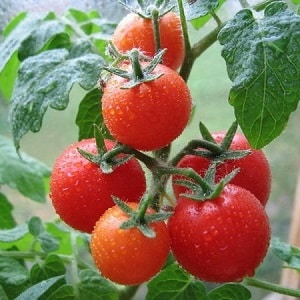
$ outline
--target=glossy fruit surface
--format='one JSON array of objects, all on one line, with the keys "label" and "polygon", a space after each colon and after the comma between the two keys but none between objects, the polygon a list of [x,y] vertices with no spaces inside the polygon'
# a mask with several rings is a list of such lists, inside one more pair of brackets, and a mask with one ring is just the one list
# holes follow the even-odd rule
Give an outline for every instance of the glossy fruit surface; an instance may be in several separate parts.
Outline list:
[{"label": "glossy fruit surface", "polygon": [[[153,25],[151,19],[145,19],[134,13],[130,13],[122,19],[116,28],[112,38],[112,42],[117,49],[121,52],[124,53],[134,48],[139,48],[145,55],[152,57],[156,54],[155,46]],[[167,49],[163,59],[163,64],[175,70],[179,68],[182,63],[184,56],[184,44],[180,20],[179,16],[172,12],[170,12],[159,18],[159,22],[161,45],[161,49]]]},{"label": "glossy fruit surface", "polygon": [[[52,171],[50,183],[50,197],[57,213],[67,224],[76,229],[90,233],[99,217],[110,207],[114,205],[111,195],[113,195],[125,201],[134,201],[138,202],[146,189],[146,184],[144,172],[137,160],[133,159],[122,165],[114,169],[112,173],[104,175],[99,166],[89,161],[78,152],[77,147],[93,154],[97,154],[95,139],[86,139],[71,145],[64,150],[56,160]],[[107,149],[111,149],[114,145],[114,141],[106,140],[105,142]]]},{"label": "glossy fruit surface", "polygon": [[[248,190],[256,196],[264,206],[266,204],[269,198],[271,185],[271,172],[269,164],[265,155],[262,150],[253,150],[244,136],[240,133],[236,133],[229,149],[236,150],[251,150],[252,152],[244,158],[232,160],[226,160],[217,167],[216,178],[217,182],[236,168],[240,168],[239,172],[230,183],[240,186]],[[210,164],[210,160],[203,157],[192,155],[187,155],[181,159],[177,166],[181,168],[185,168],[189,167],[193,169],[202,176],[204,176]],[[180,194],[186,191],[185,187],[175,184],[174,180],[179,179],[179,176],[173,176],[173,188],[176,196],[178,198]],[[225,134],[224,132],[217,132],[212,134],[218,144],[224,139]]]},{"label": "glossy fruit surface", "polygon": [[240,187],[232,185],[227,185],[220,196],[215,199],[202,202],[189,199],[182,197],[179,200],[174,213],[169,220],[168,225],[171,243],[171,248],[175,257],[181,266],[193,275],[203,280],[211,282],[222,282],[239,281],[246,276],[253,276],[256,269],[262,261],[267,252],[270,238],[270,230],[268,218],[262,205],[250,192]]},{"label": "glossy fruit surface", "polygon": [[[121,210],[118,206],[114,206],[106,211],[96,224],[94,231],[92,232],[90,245],[93,258],[102,275],[117,283],[127,285],[133,285],[140,284],[147,281],[158,272],[159,272],[165,262],[169,252],[169,240],[168,231],[165,222],[161,221],[149,224],[156,234],[155,238],[149,238],[143,235],[138,228],[122,229],[119,228],[122,223],[128,220],[128,215]],[[127,203],[131,208],[136,210],[138,204],[134,203]],[[155,213],[150,208],[147,213]]]},{"label": "glossy fruit surface", "polygon": [[188,122],[190,115],[192,102],[190,92],[188,87],[182,78],[174,70],[160,64],[154,69],[153,74],[164,74],[160,77],[152,81],[142,83],[132,88],[126,89],[122,88],[128,80],[113,74],[103,90],[102,107],[103,119],[108,129],[113,137],[120,142],[139,150],[147,151],[156,150],[166,146],[181,134]]}]

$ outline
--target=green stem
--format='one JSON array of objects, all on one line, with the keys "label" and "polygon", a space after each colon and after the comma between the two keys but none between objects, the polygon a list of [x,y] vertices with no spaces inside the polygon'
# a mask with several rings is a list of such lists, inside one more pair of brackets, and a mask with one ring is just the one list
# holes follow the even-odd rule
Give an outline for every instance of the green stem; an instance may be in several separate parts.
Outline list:
[{"label": "green stem", "polygon": [[154,38],[156,54],[161,48],[161,41],[160,34],[159,17],[159,11],[157,9],[153,9],[151,13],[152,15],[152,19],[154,34]]},{"label": "green stem", "polygon": [[133,70],[133,80],[135,81],[139,81],[143,79],[144,78],[144,74],[139,60],[140,56],[139,51],[140,50],[134,49],[129,53],[131,53],[130,58]]},{"label": "green stem", "polygon": [[177,0],[177,1],[179,12],[180,17],[183,36],[184,39],[185,53],[184,59],[179,73],[182,78],[187,82],[188,79],[193,65],[195,60],[192,54],[192,49],[189,38],[189,32],[186,18],[184,10],[183,1],[181,0]]},{"label": "green stem", "polygon": [[216,13],[213,11],[210,12],[210,13],[215,20],[218,26],[218,27],[222,26],[222,22],[223,23]]},{"label": "green stem", "polygon": [[211,46],[217,41],[217,37],[221,29],[225,24],[226,23],[222,23],[221,25],[217,27],[209,33],[202,39],[193,45],[193,46],[189,55],[189,57],[185,57],[185,58],[184,62],[180,71],[180,75],[182,76],[185,81],[187,81],[189,77],[194,63],[197,58]]},{"label": "green stem", "polygon": [[264,281],[258,280],[260,279],[250,278],[248,277],[244,279],[244,283],[247,285],[258,288],[270,291],[281,294],[285,295],[299,298],[300,296],[300,290],[297,290],[281,286],[281,285],[271,283]]},{"label": "green stem", "polygon": [[246,1],[248,0],[239,0],[240,4],[242,8],[248,8],[250,6],[248,2]]},{"label": "green stem", "polygon": [[[43,259],[47,258],[48,254],[48,253],[37,251],[0,251],[0,255],[2,256],[11,257],[18,259],[34,259],[37,257],[39,257]],[[68,255],[57,254],[65,263],[69,263],[72,261],[72,257]]]},{"label": "green stem", "polygon": [[71,231],[70,235],[72,251],[71,270],[71,276],[74,289],[74,293],[75,299],[79,299],[79,296],[78,285],[80,282],[79,275],[78,275],[77,254],[77,247],[76,243],[77,235],[75,232]]},{"label": "green stem", "polygon": [[140,286],[138,285],[134,285],[132,286],[128,286],[121,290],[119,294],[119,300],[131,300],[136,293]]},{"label": "green stem", "polygon": [[170,161],[170,165],[175,166],[176,166],[181,159],[186,155],[192,153],[192,151],[198,149],[198,148],[202,148],[208,150],[214,154],[216,155],[221,154],[222,154],[223,150],[221,149],[220,145],[217,144],[209,141],[198,139],[200,140],[192,140],[175,156]]},{"label": "green stem", "polygon": [[166,174],[173,175],[181,175],[193,180],[202,188],[204,194],[209,194],[212,192],[212,188],[211,187],[196,171],[191,168],[181,168],[161,167],[161,172]]}]

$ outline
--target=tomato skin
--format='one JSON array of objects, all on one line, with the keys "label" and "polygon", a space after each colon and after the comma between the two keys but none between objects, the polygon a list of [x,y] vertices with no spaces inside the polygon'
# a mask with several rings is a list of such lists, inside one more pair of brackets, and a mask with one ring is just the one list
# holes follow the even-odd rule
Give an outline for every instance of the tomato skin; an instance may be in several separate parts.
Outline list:
[{"label": "tomato skin", "polygon": [[[156,51],[155,46],[153,25],[151,19],[145,19],[134,13],[130,13],[124,17],[118,25],[112,37],[112,42],[118,51],[124,53],[134,48],[138,48],[146,55],[152,57],[155,55]],[[167,49],[163,59],[163,64],[175,70],[181,66],[184,58],[184,43],[180,20],[179,16],[172,12],[170,12],[159,18],[159,22],[161,45],[162,49]]]},{"label": "tomato skin", "polygon": [[[137,160],[133,159],[118,167],[111,174],[104,174],[101,170],[99,166],[87,160],[77,151],[77,147],[96,155],[97,151],[95,139],[90,139],[82,140],[67,147],[57,158],[54,165],[50,180],[50,197],[57,214],[69,225],[75,229],[90,233],[100,216],[110,207],[115,205],[111,197],[113,195],[125,201],[129,200],[138,202],[146,189],[146,182],[144,172]],[[114,141],[105,140],[106,148],[110,149],[114,146]]]},{"label": "tomato skin", "polygon": [[[251,149],[250,145],[244,135],[240,133],[236,133],[229,149],[236,150],[250,150],[253,152],[242,159],[230,160],[225,161],[217,167],[216,176],[216,180],[217,182],[236,168],[240,168],[239,173],[234,177],[230,183],[243,187],[253,193],[260,201],[265,206],[269,198],[271,186],[271,170],[267,159],[262,150]],[[183,168],[189,167],[193,169],[202,176],[204,176],[210,164],[210,160],[203,157],[191,155],[185,155],[176,166]],[[187,190],[186,188],[175,184],[174,180],[178,180],[179,176],[174,176],[173,179],[173,188],[176,198]],[[216,139],[217,143],[221,143],[225,136],[226,132],[216,132],[211,135]]]},{"label": "tomato skin", "polygon": [[[90,245],[91,249],[91,253],[96,265],[103,276],[117,283],[127,285],[133,285],[140,284],[147,281],[157,273],[158,273],[163,266],[169,253],[170,245],[167,226],[163,221],[156,222],[149,225],[156,233],[156,238],[149,238],[143,235],[138,228],[122,229],[119,228],[122,223],[128,220],[128,215],[123,212],[118,206],[114,206],[106,211],[96,224],[94,231],[92,232]],[[136,210],[138,205],[135,203],[127,203],[132,209]],[[147,213],[154,213],[154,210],[148,209]]]},{"label": "tomato skin", "polygon": [[224,189],[221,195],[215,199],[202,202],[182,197],[178,200],[174,213],[169,219],[168,226],[173,254],[181,266],[193,275],[202,280],[221,283],[222,282],[239,281],[248,276],[253,276],[256,269],[266,255],[270,238],[270,228],[268,218],[265,212],[264,208],[255,196],[248,191],[240,187],[228,184]]},{"label": "tomato skin", "polygon": [[[154,69],[153,74],[164,74],[160,77],[152,81],[142,83],[130,89],[120,89],[128,80],[113,74],[104,89],[102,99],[102,111],[104,122],[113,137],[120,142],[139,150],[148,151],[156,150],[166,146],[181,134],[188,122],[190,115],[192,102],[189,88],[182,78],[174,70],[160,64]],[[130,68],[130,66],[124,66],[124,68]]]}]

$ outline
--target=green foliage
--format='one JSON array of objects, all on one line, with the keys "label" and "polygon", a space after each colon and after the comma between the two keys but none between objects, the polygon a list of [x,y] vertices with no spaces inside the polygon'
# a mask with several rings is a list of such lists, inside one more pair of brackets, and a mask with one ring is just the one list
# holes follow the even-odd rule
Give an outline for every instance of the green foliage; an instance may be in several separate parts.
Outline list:
[{"label": "green foliage", "polygon": [[297,107],[300,95],[299,90],[300,79],[299,75],[300,61],[300,55],[298,49],[299,41],[300,16],[288,9],[286,3],[280,1],[269,4],[264,11],[264,18],[257,19],[249,9],[242,10],[231,20],[225,26],[221,31],[218,38],[223,47],[222,54],[227,64],[228,74],[233,83],[228,100],[234,107],[237,120],[253,148],[262,148],[282,133],[286,126],[290,115]]},{"label": "green foliage", "polygon": [[[115,25],[109,22],[96,11],[85,12],[71,8],[66,14],[59,16],[52,12],[45,15],[35,16],[24,12],[14,17],[3,31],[0,47],[0,93],[10,105],[9,118],[13,141],[0,135],[0,187],[5,184],[29,199],[45,204],[49,183],[50,169],[44,164],[19,150],[21,140],[29,131],[38,132],[43,124],[43,119],[49,107],[55,110],[66,110],[71,100],[70,93],[75,85],[84,89],[85,93],[79,104],[76,121],[79,131],[78,140],[94,136],[94,125],[98,126],[105,137],[110,136],[103,125],[100,103],[102,92],[98,85],[101,70],[111,59],[106,52],[106,46]],[[218,39],[222,46],[222,53],[232,85],[229,95],[229,100],[234,109],[237,121],[253,147],[260,148],[273,141],[286,128],[291,113],[296,110],[300,96],[300,54],[299,50],[300,16],[293,11],[282,1],[275,1],[266,6],[262,5],[259,9],[264,11],[259,14],[251,9],[242,9],[223,24],[216,14],[227,0],[184,1],[184,10],[188,21],[199,31],[210,21],[218,21],[212,34],[195,44],[192,54],[200,54],[216,41],[216,32],[219,32]],[[13,214],[14,207],[1,189],[0,196],[0,299],[105,299],[112,300],[121,299],[133,287],[120,287],[105,279],[96,271],[89,252],[89,236],[75,231],[56,220],[45,222],[38,217],[32,217],[24,224],[17,224]],[[246,287],[248,282],[220,285],[210,291],[206,285],[183,270],[176,262],[164,269],[147,284],[146,300],[191,299],[213,300],[218,299],[251,299],[250,291]],[[272,252],[289,267],[300,272],[300,250],[274,238],[271,245]],[[295,5],[299,5],[299,0],[292,0]]]},{"label": "green foliage", "polygon": [[[7,185],[12,188],[17,190],[25,196],[30,198],[35,201],[40,202],[45,202],[46,188],[45,182],[50,174],[50,169],[41,162],[21,152],[19,157],[13,145],[9,139],[3,136],[0,136],[0,185]],[[1,198],[1,202],[5,201]]]}]

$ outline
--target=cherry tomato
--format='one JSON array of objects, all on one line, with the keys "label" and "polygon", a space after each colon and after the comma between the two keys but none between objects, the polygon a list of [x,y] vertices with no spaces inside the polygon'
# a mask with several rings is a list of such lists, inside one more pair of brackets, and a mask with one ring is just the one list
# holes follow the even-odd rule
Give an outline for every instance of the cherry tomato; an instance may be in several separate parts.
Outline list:
[{"label": "cherry tomato", "polygon": [[213,282],[222,282],[239,281],[248,276],[253,276],[256,269],[262,261],[267,252],[270,238],[270,230],[269,221],[263,206],[254,195],[244,188],[228,184],[218,198],[201,202],[182,197],[178,201],[174,213],[170,218],[168,224],[172,251],[179,264],[190,273],[202,280]]},{"label": "cherry tomato", "polygon": [[[112,38],[112,42],[117,49],[121,52],[124,53],[134,48],[138,48],[148,56],[153,57],[156,52],[155,46],[153,24],[151,19],[145,19],[134,13],[130,13],[122,19],[116,28]],[[170,12],[159,18],[159,25],[161,44],[161,49],[167,49],[163,59],[163,64],[175,70],[179,68],[182,63],[184,56],[184,44],[180,20],[179,16],[172,12]]]},{"label": "cherry tomato", "polygon": [[[149,238],[142,234],[138,228],[122,229],[119,228],[122,223],[128,220],[128,215],[121,210],[118,206],[114,206],[105,212],[96,224],[94,231],[92,232],[90,245],[91,249],[91,253],[96,265],[103,276],[117,283],[127,285],[136,285],[147,281],[157,273],[158,273],[163,266],[167,258],[170,247],[167,225],[162,221],[148,224],[157,235],[153,238]],[[135,203],[127,203],[132,209],[136,210],[138,205]],[[149,208],[147,213],[154,213],[154,210]]]},{"label": "cherry tomato", "polygon": [[[113,137],[120,142],[139,150],[149,151],[158,149],[166,146],[181,134],[188,122],[191,110],[191,97],[189,89],[187,85],[181,77],[174,70],[160,64],[154,69],[153,74],[164,74],[160,77],[152,81],[142,83],[137,86],[128,89],[120,88],[129,80],[113,74],[103,90],[102,105],[102,110],[104,122]],[[127,65],[123,65],[124,68],[132,68]]]},{"label": "cherry tomato", "polygon": [[[104,174],[98,165],[89,161],[78,152],[77,147],[93,154],[97,153],[95,139],[86,139],[69,146],[59,155],[54,164],[50,182],[50,197],[57,213],[67,224],[76,229],[90,233],[99,217],[110,207],[114,205],[111,195],[113,195],[125,201],[138,202],[146,189],[146,182],[144,173],[138,161],[133,159],[122,165],[114,169],[112,173],[108,174]],[[106,148],[110,149],[114,146],[114,141],[105,140]]]},{"label": "cherry tomato", "polygon": [[[236,133],[229,149],[236,150],[251,150],[252,152],[244,158],[233,160],[226,160],[217,167],[216,176],[216,180],[217,182],[236,168],[240,168],[239,172],[230,183],[243,187],[253,193],[260,201],[264,205],[266,205],[270,194],[271,182],[271,172],[269,164],[265,155],[262,150],[256,150],[251,148],[246,138],[240,133]],[[202,176],[204,176],[211,162],[209,159],[203,157],[192,155],[187,155],[181,159],[177,166],[181,168],[189,167],[193,169]],[[185,187],[175,184],[174,180],[178,180],[179,176],[173,176],[173,185],[174,192],[177,198],[187,190]],[[225,134],[224,132],[218,132],[212,134],[218,144],[224,139]]]}]

